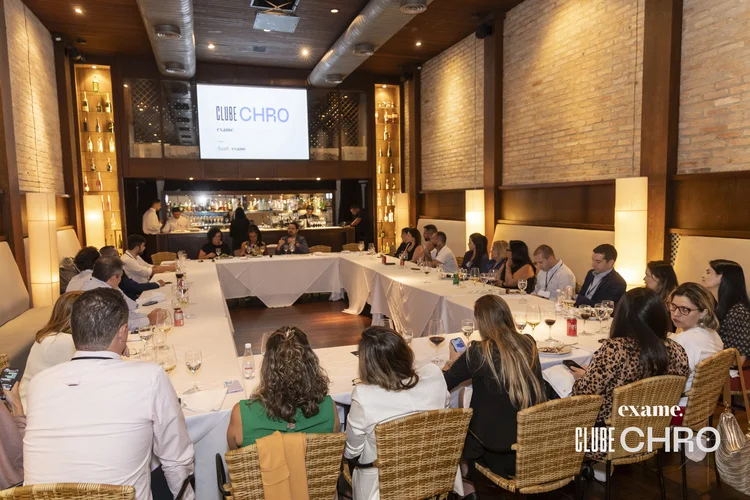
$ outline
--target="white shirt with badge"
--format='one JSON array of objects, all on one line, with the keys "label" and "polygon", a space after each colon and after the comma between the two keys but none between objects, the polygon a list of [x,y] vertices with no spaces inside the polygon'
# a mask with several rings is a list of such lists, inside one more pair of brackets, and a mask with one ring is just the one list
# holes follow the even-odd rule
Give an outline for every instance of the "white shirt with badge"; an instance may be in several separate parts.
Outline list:
[{"label": "white shirt with badge", "polygon": [[557,264],[548,271],[539,271],[537,278],[536,286],[532,294],[552,300],[557,300],[557,290],[564,291],[567,286],[576,287],[576,280],[572,271],[563,262],[561,258]]}]

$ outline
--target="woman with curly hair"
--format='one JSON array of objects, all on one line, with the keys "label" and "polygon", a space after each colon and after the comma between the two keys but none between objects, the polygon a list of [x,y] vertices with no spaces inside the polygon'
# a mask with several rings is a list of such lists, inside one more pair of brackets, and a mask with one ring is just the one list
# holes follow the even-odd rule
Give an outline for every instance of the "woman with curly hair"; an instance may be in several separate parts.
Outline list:
[{"label": "woman with curly hair", "polygon": [[254,444],[256,440],[270,435],[276,431],[282,432],[327,433],[338,432],[340,427],[336,405],[328,394],[329,379],[312,349],[304,332],[295,327],[282,327],[274,332],[267,340],[264,358],[261,368],[259,385],[251,398],[237,403],[233,408],[227,433],[227,439],[230,450]]}]

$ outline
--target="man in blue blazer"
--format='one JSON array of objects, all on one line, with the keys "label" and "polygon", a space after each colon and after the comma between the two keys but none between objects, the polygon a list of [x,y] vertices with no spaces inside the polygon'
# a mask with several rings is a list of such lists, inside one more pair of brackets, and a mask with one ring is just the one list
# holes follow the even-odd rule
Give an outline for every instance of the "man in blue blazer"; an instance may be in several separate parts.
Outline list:
[{"label": "man in blue blazer", "polygon": [[592,260],[592,270],[588,272],[575,302],[575,306],[586,305],[592,306],[605,300],[611,300],[616,304],[626,291],[626,280],[614,269],[617,253],[615,247],[609,244],[602,244],[593,249]]}]

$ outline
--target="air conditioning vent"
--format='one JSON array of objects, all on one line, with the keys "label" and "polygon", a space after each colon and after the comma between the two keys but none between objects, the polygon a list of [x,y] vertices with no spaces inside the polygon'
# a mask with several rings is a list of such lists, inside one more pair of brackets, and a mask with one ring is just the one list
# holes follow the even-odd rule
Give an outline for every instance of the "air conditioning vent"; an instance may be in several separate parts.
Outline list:
[{"label": "air conditioning vent", "polygon": [[167,24],[160,24],[154,26],[154,31],[157,37],[165,39],[179,39],[182,37],[180,29],[178,26]]},{"label": "air conditioning vent", "polygon": [[326,81],[327,83],[338,84],[342,83],[344,79],[343,75],[339,74],[328,74],[326,77]]},{"label": "air conditioning vent", "polygon": [[427,0],[400,0],[400,8],[401,12],[411,15],[416,15],[426,11],[427,7]]},{"label": "air conditioning vent", "polygon": [[252,49],[253,52],[260,53],[265,53],[268,51],[268,47],[264,46],[253,46]]},{"label": "air conditioning vent", "polygon": [[172,62],[166,62],[164,65],[166,72],[170,74],[176,74],[178,75],[185,74],[185,67],[182,63]]},{"label": "air conditioning vent", "polygon": [[358,56],[367,57],[372,56],[375,52],[375,48],[372,44],[366,43],[362,43],[354,46],[352,51],[354,55]]},{"label": "air conditioning vent", "polygon": [[257,30],[266,30],[275,32],[290,33],[294,33],[299,22],[300,18],[292,14],[279,11],[263,11],[257,13],[254,21],[253,28]]},{"label": "air conditioning vent", "polygon": [[294,13],[300,0],[251,0],[250,5],[253,8],[261,10],[266,10],[279,12]]}]

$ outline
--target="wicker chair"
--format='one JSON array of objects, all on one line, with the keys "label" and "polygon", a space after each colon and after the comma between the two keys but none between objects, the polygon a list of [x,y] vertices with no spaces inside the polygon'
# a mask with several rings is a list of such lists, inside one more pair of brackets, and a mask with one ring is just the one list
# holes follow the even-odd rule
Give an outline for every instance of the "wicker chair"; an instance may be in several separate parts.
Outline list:
[{"label": "wicker chair", "polygon": [[331,253],[332,249],[330,246],[324,245],[316,245],[309,248],[309,252],[312,253],[318,252],[319,253]]},{"label": "wicker chair", "polygon": [[[380,500],[420,500],[434,497],[440,500],[445,500],[452,489],[473,409],[467,408],[426,411],[376,425],[375,430],[378,456],[372,465],[379,468]],[[351,485],[351,477],[348,473],[348,468],[344,467],[344,476]]]},{"label": "wicker chair", "polygon": [[359,248],[358,243],[347,243],[343,245],[343,250],[348,251],[354,252],[358,252]]},{"label": "wicker chair", "polygon": [[536,494],[556,490],[578,479],[584,457],[584,451],[576,451],[576,428],[590,428],[594,426],[603,400],[602,396],[586,395],[553,400],[520,411],[517,416],[517,441],[511,448],[516,451],[516,471],[514,479],[506,479],[497,475],[482,465],[475,464],[476,469],[496,485],[512,493],[519,494]]},{"label": "wicker chair", "polygon": [[0,492],[0,499],[17,500],[135,500],[135,488],[131,486],[117,486],[86,483],[53,483],[14,487]]},{"label": "wicker chair", "polygon": [[[729,375],[729,370],[736,359],[736,349],[726,349],[700,362],[696,367],[693,380],[690,390],[686,394],[688,398],[688,403],[683,416],[682,426],[687,427],[696,432],[707,426],[713,427],[713,415],[720,395]],[[687,481],[686,467],[682,467],[683,498],[687,499],[688,488]],[[681,463],[686,463],[685,450],[682,446],[680,450],[681,458]],[[714,458],[714,464],[717,484],[720,484],[719,472]]]},{"label": "wicker chair", "polygon": [[177,259],[177,254],[173,252],[159,252],[151,255],[152,263],[157,266],[162,264],[162,262],[169,261],[173,261]]},{"label": "wicker chair", "polygon": [[9,367],[9,356],[6,354],[1,354],[0,352],[0,370]]},{"label": "wicker chair", "polygon": [[[669,407],[677,405],[681,397],[686,381],[685,377],[673,375],[664,375],[645,379],[614,389],[612,416],[604,422],[609,427],[614,427],[613,435],[614,443],[621,443],[621,434],[626,428],[636,427],[642,430],[643,436],[647,436],[650,427],[654,436],[664,438],[664,430],[670,426],[672,417],[668,412],[663,416],[646,417],[642,416],[620,416],[616,409],[625,406],[632,406],[638,408],[643,406],[654,407]],[[611,494],[610,465],[621,465],[639,463],[656,456],[662,498],[666,499],[660,451],[664,443],[655,443],[654,448],[649,452],[645,444],[639,452],[631,453],[621,446],[616,446],[615,451],[607,454],[601,461],[605,463],[605,478],[606,499],[609,500]],[[643,443],[643,439],[633,432],[629,432],[625,441],[631,449]]]},{"label": "wicker chair", "polygon": [[[306,434],[306,465],[309,495],[310,500],[331,500],[336,493],[336,484],[340,470],[341,458],[343,454],[346,438],[346,433],[334,433],[330,434]],[[231,482],[231,485],[223,484],[223,468],[220,464],[220,456],[217,461],[217,471],[220,489],[226,498],[248,500],[264,500],[264,494],[256,445],[251,445],[240,449],[228,452],[225,456]]]}]

